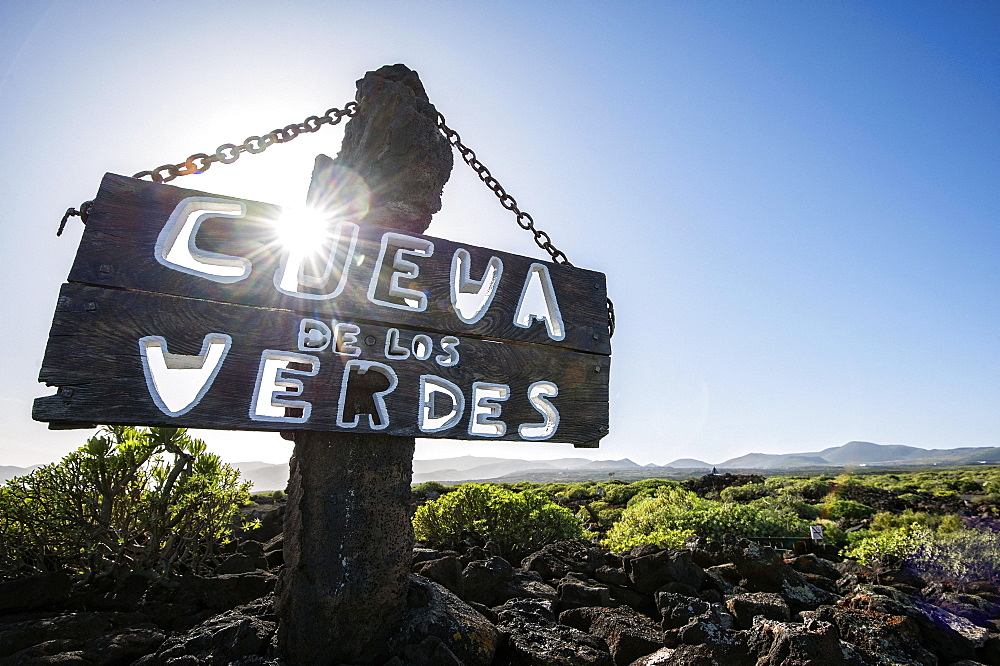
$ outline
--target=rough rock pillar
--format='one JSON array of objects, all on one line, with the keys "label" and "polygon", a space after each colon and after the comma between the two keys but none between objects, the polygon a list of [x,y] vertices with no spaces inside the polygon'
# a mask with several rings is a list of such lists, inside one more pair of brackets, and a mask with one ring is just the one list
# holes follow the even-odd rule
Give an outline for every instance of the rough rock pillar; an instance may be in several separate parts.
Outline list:
[{"label": "rough rock pillar", "polygon": [[[298,432],[295,436],[284,531],[285,566],[278,588],[279,641],[286,658],[295,665],[383,663],[390,639],[398,629],[405,605],[413,539],[409,510],[414,439],[373,434]],[[371,192],[370,209],[361,222],[421,233],[441,206],[441,192],[454,164],[450,146],[436,128],[436,114],[415,72],[400,64],[369,72],[358,83],[358,111],[346,127],[342,150],[335,160],[319,155],[309,194],[311,203],[323,201],[329,165],[348,167],[363,178]]]}]

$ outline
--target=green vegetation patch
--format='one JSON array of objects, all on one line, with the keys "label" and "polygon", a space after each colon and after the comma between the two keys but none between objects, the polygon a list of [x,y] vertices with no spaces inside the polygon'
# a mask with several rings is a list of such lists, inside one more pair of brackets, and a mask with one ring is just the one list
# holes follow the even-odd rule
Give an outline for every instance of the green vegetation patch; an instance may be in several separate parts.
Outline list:
[{"label": "green vegetation patch", "polygon": [[435,548],[453,549],[459,546],[467,532],[499,545],[503,555],[509,559],[516,559],[555,541],[584,537],[584,531],[580,520],[574,516],[572,511],[553,502],[546,494],[530,491],[518,492],[492,484],[462,484],[450,492],[419,507],[413,518],[415,537]]},{"label": "green vegetation patch", "polygon": [[207,451],[203,441],[191,438],[184,429],[165,428],[144,429],[110,426],[59,462],[38,468],[29,475],[12,479],[0,489],[0,573],[8,578],[40,571],[64,569],[93,576],[120,578],[130,571],[152,571],[164,577],[176,572],[201,571],[213,566],[218,546],[229,540],[239,515],[239,507],[250,502],[249,482],[241,482],[238,471]]},{"label": "green vegetation patch", "polygon": [[654,495],[632,503],[624,510],[619,521],[612,527],[603,543],[616,552],[623,552],[637,545],[651,543],[674,548],[681,548],[689,537],[696,536],[719,542],[728,536],[738,537],[753,536],[804,536],[808,534],[808,523],[804,521],[788,506],[768,498],[756,500],[747,503],[719,502],[702,498],[691,492],[675,487],[664,487],[657,490]]}]

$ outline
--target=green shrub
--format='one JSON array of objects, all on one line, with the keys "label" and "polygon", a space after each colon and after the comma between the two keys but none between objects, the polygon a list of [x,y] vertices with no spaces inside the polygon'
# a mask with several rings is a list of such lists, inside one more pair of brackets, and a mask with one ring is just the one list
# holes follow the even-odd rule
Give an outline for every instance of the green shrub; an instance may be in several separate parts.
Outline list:
[{"label": "green shrub", "polygon": [[898,528],[868,535],[844,549],[842,553],[846,556],[856,558],[865,565],[879,568],[893,564],[901,563],[911,568],[927,581],[945,581],[961,584],[984,580],[1000,584],[1000,541],[994,533],[969,529],[935,533],[928,528],[914,523]]},{"label": "green shrub", "polygon": [[598,500],[583,505],[577,514],[578,517],[585,522],[594,522],[603,527],[610,527],[620,519],[623,509],[619,507],[610,506],[607,501]]},{"label": "green shrub", "polygon": [[915,552],[911,555],[910,563],[926,580],[949,581],[960,585],[977,581],[989,581],[1000,585],[1000,539],[997,534],[971,529],[962,529],[947,533],[938,533],[919,543]]},{"label": "green shrub", "polygon": [[186,430],[173,428],[140,429],[129,427],[109,427],[59,462],[38,468],[29,475],[10,480],[0,491],[0,567],[4,576],[16,576],[38,571],[64,568],[92,576],[120,578],[130,571],[152,571],[164,577],[177,570],[201,572],[212,566],[218,545],[229,540],[242,505],[249,503],[249,482],[240,482],[238,471],[206,451],[203,441],[188,437]]},{"label": "green shrub", "polygon": [[741,486],[731,486],[721,490],[720,497],[723,502],[747,502],[763,498],[768,496],[768,490],[764,483],[751,483]]},{"label": "green shrub", "polygon": [[933,531],[945,533],[964,529],[964,524],[959,516],[952,514],[931,514],[924,512],[907,509],[900,513],[881,512],[874,515],[869,525],[869,529],[873,532],[888,531],[908,526],[920,526]]},{"label": "green shrub", "polygon": [[435,492],[442,494],[448,492],[451,488],[437,481],[428,481],[412,486],[412,492],[420,493]]},{"label": "green shrub", "polygon": [[461,542],[465,531],[471,532],[486,540],[497,543],[505,557],[514,558],[529,553],[555,541],[584,537],[581,521],[569,510],[556,504],[542,493],[530,491],[516,492],[491,484],[462,484],[450,492],[419,507],[413,518],[415,538],[436,548],[455,549]]},{"label": "green shrub", "polygon": [[792,496],[815,502],[821,500],[829,494],[832,488],[832,483],[828,477],[805,478],[793,478],[773,477],[766,480],[765,485],[775,494]]},{"label": "green shrub", "polygon": [[686,539],[694,535],[719,542],[729,534],[735,537],[750,536],[797,536],[806,534],[808,524],[801,520],[789,509],[766,499],[744,504],[717,502],[699,497],[695,494],[675,487],[665,487],[656,491],[655,495],[631,503],[622,514],[621,518],[609,531],[604,544],[618,553],[644,543],[653,543],[680,549]]},{"label": "green shrub", "polygon": [[556,498],[561,501],[584,501],[592,498],[595,494],[595,489],[587,485],[579,484],[571,484],[565,489],[556,494]]},{"label": "green shrub", "polygon": [[870,516],[874,513],[874,509],[864,504],[850,500],[837,499],[826,502],[822,507],[822,515],[831,520],[851,519],[856,520],[862,519]]},{"label": "green shrub", "polygon": [[624,485],[614,485],[606,488],[606,493],[604,498],[608,503],[618,505],[624,505],[631,501],[638,495],[649,496],[659,488],[664,487],[668,487],[679,488],[678,482],[661,479],[645,479]]},{"label": "green shrub", "polygon": [[913,523],[905,526],[872,534],[861,538],[854,543],[843,549],[842,555],[856,559],[864,565],[875,568],[881,568],[910,557],[915,553],[920,543],[927,541],[932,533],[925,527]]}]

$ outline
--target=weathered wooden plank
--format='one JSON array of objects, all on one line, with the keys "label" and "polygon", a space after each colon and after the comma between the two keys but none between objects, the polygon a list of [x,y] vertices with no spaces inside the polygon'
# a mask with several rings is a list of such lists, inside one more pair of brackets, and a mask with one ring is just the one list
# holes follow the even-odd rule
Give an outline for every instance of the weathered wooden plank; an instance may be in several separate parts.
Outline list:
[{"label": "weathered wooden plank", "polygon": [[[490,439],[520,440],[519,424],[542,424],[546,418],[528,399],[530,387],[538,381],[556,384],[559,395],[546,399],[558,411],[559,423],[549,440],[582,445],[605,436],[608,428],[608,383],[610,357],[529,344],[444,336],[339,319],[341,335],[353,332],[358,356],[347,356],[353,345],[341,345],[341,355],[331,345],[321,349],[324,335],[322,324],[303,325],[304,316],[292,312],[67,283],[61,291],[39,380],[62,389],[55,395],[36,399],[33,416],[38,420],[60,423],[82,422],[229,429],[346,431],[471,440]],[[172,355],[196,355],[205,350],[206,336],[230,336],[231,344],[205,394],[190,410],[172,416],[156,404],[146,378],[139,341],[156,335],[164,341],[167,349],[147,343],[147,365],[155,365],[154,352],[158,349]],[[315,371],[314,375],[291,375],[302,383],[301,396],[288,398],[309,402],[311,413],[303,423],[281,419],[299,412],[279,410],[281,416],[269,421],[251,418],[254,394],[261,393],[260,405],[271,398],[269,390],[256,390],[262,371],[262,355],[266,349],[289,354],[300,364],[290,367]],[[421,376],[439,377],[458,388],[464,408],[456,423],[433,433],[418,428],[421,397]],[[506,431],[502,436],[470,434],[473,384],[479,382],[508,385],[509,399],[498,403]],[[368,378],[374,390],[386,389],[393,373],[398,384],[384,396],[385,414],[380,416],[369,394],[358,388]],[[440,393],[427,417],[445,417],[451,409],[451,400]],[[394,358],[393,349],[409,348],[409,359]],[[377,362],[363,375],[356,372],[358,363]],[[345,369],[352,367],[347,393],[343,390]],[[339,330],[330,319],[325,320],[332,337]],[[359,415],[355,428],[343,425]],[[397,330],[396,345],[387,342]],[[448,366],[457,350],[458,362]],[[357,332],[346,326],[356,322]]]},{"label": "weathered wooden plank", "polygon": [[[328,251],[321,252],[321,265],[305,270],[311,284],[297,284],[297,270],[284,274],[281,263],[289,257],[278,241],[274,223],[281,211],[273,205],[237,199],[107,174],[91,209],[86,229],[68,281],[286,310],[472,337],[529,342],[607,355],[611,354],[606,309],[606,279],[601,273],[411,233],[405,236],[434,246],[430,257],[408,252],[401,258],[419,266],[416,278],[399,280],[399,288],[411,291],[410,301],[427,300],[423,311],[410,310],[401,297],[390,295],[388,289],[397,237],[384,237],[388,229],[361,224],[342,286],[339,281],[348,247],[349,227],[345,228],[341,255],[334,253],[328,277],[323,280]],[[206,262],[232,263],[226,270],[239,271],[239,259],[247,259],[249,274],[212,279],[180,269],[155,257],[158,238],[163,248],[165,225],[180,203],[193,197],[243,205],[243,215],[237,210],[204,217],[192,241]],[[455,253],[466,250],[472,280],[482,279],[493,257],[503,263],[494,298],[478,321],[462,321],[452,303],[452,270]],[[545,321],[537,320],[522,328],[514,322],[523,289],[533,266],[542,266],[550,278],[565,330],[549,333]],[[371,285],[380,254],[387,255],[382,263],[382,282]],[[276,288],[284,281],[286,294]],[[373,299],[395,305],[373,304]],[[175,245],[185,246],[181,236]]]}]

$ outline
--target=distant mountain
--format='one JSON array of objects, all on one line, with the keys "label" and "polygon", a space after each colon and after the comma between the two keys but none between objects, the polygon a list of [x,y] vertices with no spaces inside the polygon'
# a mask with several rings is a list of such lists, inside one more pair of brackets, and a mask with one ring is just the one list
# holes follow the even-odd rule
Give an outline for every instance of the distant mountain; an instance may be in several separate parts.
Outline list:
[{"label": "distant mountain", "polygon": [[637,469],[642,466],[628,459],[605,461],[587,461],[587,463],[579,467],[579,469],[594,470],[618,470]]},{"label": "distant mountain", "polygon": [[830,462],[814,454],[773,454],[751,453],[736,458],[730,459],[718,465],[718,469],[781,469],[824,466],[831,466]]},{"label": "distant mountain", "polygon": [[899,445],[881,445],[869,442],[857,441],[851,441],[841,446],[828,448],[815,454],[829,463],[845,465],[853,465],[905,460],[909,458],[918,458],[928,454],[927,450],[909,446]]},{"label": "distant mountain", "polygon": [[413,474],[413,483],[419,483],[432,480],[447,483],[469,480],[490,479],[514,473],[531,470],[556,470],[565,469],[542,461],[508,460],[501,460],[497,462],[464,469],[434,469],[427,467],[427,471]]},{"label": "distant mountain", "polygon": [[30,474],[35,469],[36,469],[42,465],[35,465],[25,468],[21,467],[0,465],[0,483],[4,483],[13,478]]},{"label": "distant mountain", "polygon": [[514,462],[525,463],[542,463],[539,467],[552,467],[562,469],[568,469],[587,464],[591,460],[584,458],[566,458],[543,461],[525,461],[502,458],[482,457],[468,455],[451,458],[424,460],[413,460],[413,474],[422,474],[442,470],[465,471],[484,466]]},{"label": "distant mountain", "polygon": [[[413,484],[428,481],[438,481],[444,483],[455,483],[466,481],[495,479],[506,476],[534,472],[552,474],[557,474],[562,471],[583,468],[593,463],[589,458],[564,458],[538,461],[474,456],[467,455],[450,458],[413,461]],[[289,472],[288,465],[252,461],[234,463],[244,478],[251,481],[256,492],[286,489]],[[607,468],[615,470],[639,466],[629,460],[607,462]]]},{"label": "distant mountain", "polygon": [[[450,484],[468,481],[487,481],[506,482],[529,481],[541,483],[553,481],[570,482],[613,478],[625,481],[653,478],[682,479],[711,469],[713,464],[690,458],[681,458],[663,466],[638,464],[629,459],[593,461],[585,458],[565,458],[535,461],[466,455],[449,458],[413,461],[413,482],[437,481]],[[714,465],[720,473],[740,470],[779,471],[828,469],[834,470],[859,466],[888,467],[951,465],[1000,464],[1000,447],[970,447],[951,449],[928,449],[899,445],[883,445],[860,441],[850,441],[843,445],[824,449],[820,451],[782,454],[750,453]],[[256,492],[285,490],[289,472],[287,463],[275,464],[258,461],[234,463],[245,479],[250,480]],[[0,483],[30,473],[38,465],[30,467],[0,466]]]},{"label": "distant mountain", "polygon": [[923,466],[979,464],[1000,464],[1000,447],[971,447],[952,449],[925,449],[901,445],[881,445],[869,442],[851,441],[841,446],[828,448],[818,452],[779,454],[769,454],[753,453],[728,460],[718,465],[718,469],[768,470],[805,469],[819,467],[838,468],[860,466]]},{"label": "distant mountain", "polygon": [[713,467],[710,464],[696,459],[688,458],[682,458],[666,464],[665,467],[677,469],[707,469]]},{"label": "distant mountain", "polygon": [[286,490],[289,474],[289,465],[285,463],[274,464],[258,461],[246,462],[233,463],[233,466],[239,469],[242,477],[252,482],[254,492]]}]

